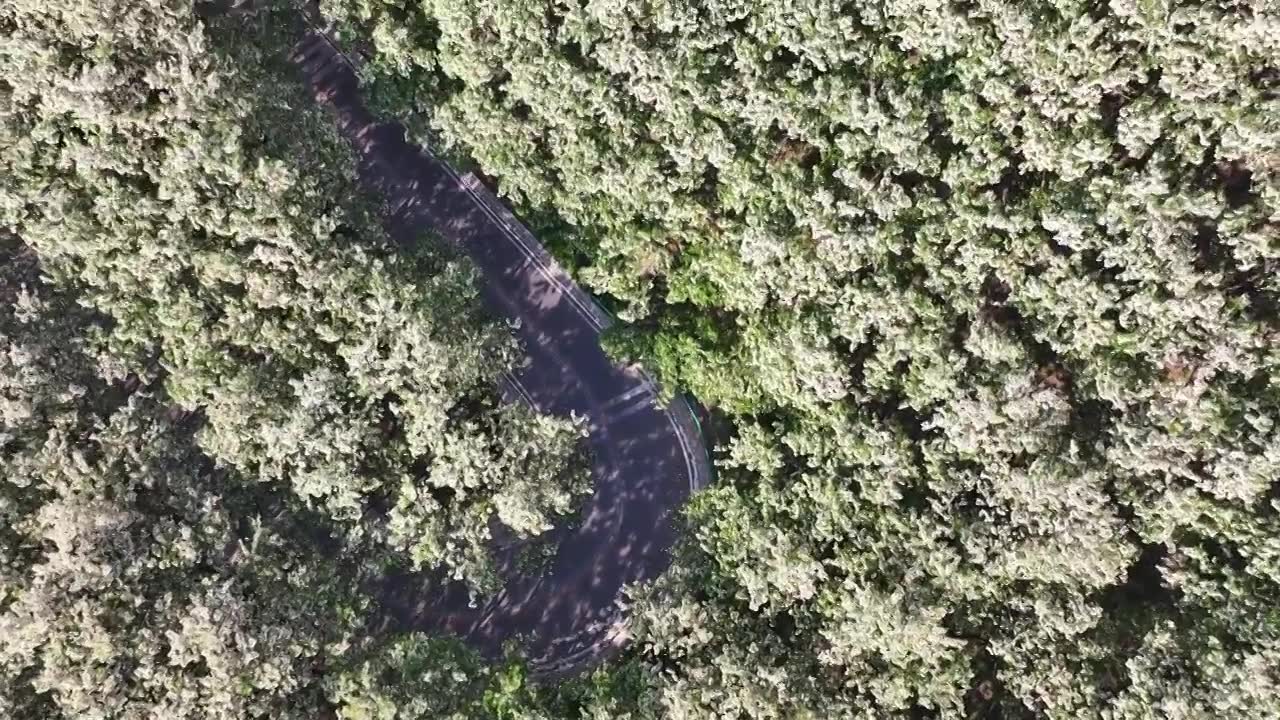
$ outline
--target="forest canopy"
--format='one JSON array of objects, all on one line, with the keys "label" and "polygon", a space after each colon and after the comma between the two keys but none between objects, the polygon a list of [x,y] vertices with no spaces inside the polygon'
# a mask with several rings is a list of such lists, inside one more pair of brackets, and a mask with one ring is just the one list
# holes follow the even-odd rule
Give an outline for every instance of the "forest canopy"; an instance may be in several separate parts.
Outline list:
[{"label": "forest canopy", "polygon": [[669,385],[687,388],[722,419],[721,482],[694,502],[677,568],[637,602],[635,656],[655,671],[660,714],[677,718],[750,717],[1258,718],[1280,716],[1280,107],[1280,11],[1273,3],[1148,1],[666,0],[647,2],[484,0],[322,0],[337,36],[364,59],[367,88],[432,142],[477,162],[586,282],[628,322],[608,340],[617,356],[644,361]]},{"label": "forest canopy", "polygon": [[287,2],[8,0],[0,3],[0,717],[27,718],[727,718],[1280,719],[1280,10],[1273,3],[1226,0],[319,0],[336,40],[363,62],[364,93],[428,143],[485,172],[564,264],[622,319],[605,340],[618,360],[640,360],[671,389],[688,389],[711,413],[719,482],[690,502],[672,570],[629,598],[631,644],[620,658],[583,679],[532,685],[518,658],[491,665],[451,638],[378,635],[363,581],[391,567],[435,570],[489,593],[498,581],[488,549],[499,509],[528,538],[562,520],[587,487],[575,427],[500,403],[495,387],[521,350],[480,304],[474,269],[441,241],[394,246],[358,190],[350,156],[285,61],[304,11]]},{"label": "forest canopy", "polygon": [[371,207],[358,200],[352,161],[328,118],[313,105],[288,63],[289,38],[296,36],[297,15],[286,10],[215,19],[207,29],[187,2],[56,4],[38,2],[8,9],[5,60],[4,225],[38,255],[44,274],[79,293],[78,301],[109,319],[103,372],[110,381],[130,376],[160,384],[173,404],[202,415],[198,442],[211,457],[249,478],[284,487],[340,524],[347,538],[373,552],[390,551],[413,566],[444,569],[484,590],[495,584],[487,557],[488,519],[497,506],[522,519],[519,534],[540,534],[585,489],[573,429],[497,402],[497,379],[520,358],[507,328],[481,308],[473,267],[442,244],[425,239],[408,253],[390,246]]},{"label": "forest canopy", "polygon": [[[523,693],[520,667],[489,666],[455,639],[378,635],[376,601],[364,588],[386,568],[432,570],[487,594],[498,584],[489,542],[497,520],[519,538],[539,535],[572,509],[587,486],[577,427],[498,402],[498,379],[519,360],[519,349],[505,326],[482,309],[472,266],[442,244],[426,237],[413,248],[393,247],[380,228],[376,208],[359,198],[351,156],[286,61],[301,28],[297,11],[286,5],[212,16],[188,0],[128,2],[0,2],[0,635],[0,716],[20,720],[67,718],[369,718],[384,694],[420,694],[421,717],[477,717]],[[384,690],[390,671],[366,678],[369,667],[398,666],[408,649],[440,673],[438,682],[417,676]]]}]

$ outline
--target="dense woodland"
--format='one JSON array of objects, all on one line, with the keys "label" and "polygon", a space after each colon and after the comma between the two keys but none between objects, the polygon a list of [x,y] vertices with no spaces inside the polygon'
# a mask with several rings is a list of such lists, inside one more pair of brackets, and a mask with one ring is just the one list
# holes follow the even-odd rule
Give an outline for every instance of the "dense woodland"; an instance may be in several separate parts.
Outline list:
[{"label": "dense woodland", "polygon": [[257,718],[376,717],[385,695],[431,688],[431,678],[394,679],[405,658],[422,658],[452,689],[411,698],[412,717],[471,716],[522,691],[520,669],[489,668],[451,640],[372,637],[373,600],[360,591],[362,581],[389,567],[439,570],[487,593],[497,581],[488,546],[495,518],[519,536],[536,537],[571,509],[588,486],[575,427],[497,402],[497,377],[519,358],[507,328],[480,309],[473,268],[427,237],[412,252],[391,246],[354,187],[351,158],[285,63],[298,23],[291,9],[202,18],[189,0],[39,2],[0,3],[0,627],[0,718]]},{"label": "dense woodland", "polygon": [[431,139],[475,160],[620,316],[633,322],[610,342],[619,355],[640,359],[726,419],[720,482],[690,508],[688,541],[674,571],[638,604],[636,657],[657,671],[657,712],[672,718],[860,717],[1253,718],[1280,716],[1280,112],[1280,8],[1261,2],[697,0],[528,2],[524,0],[327,0],[321,4],[350,48],[365,55],[368,85]]},{"label": "dense woodland", "polygon": [[507,331],[480,308],[473,269],[438,241],[393,248],[355,188],[350,158],[283,61],[299,20],[284,2],[224,16],[186,0],[0,0],[0,716],[20,718],[737,718],[1280,719],[1280,8],[1269,2],[1010,0],[321,0],[319,9],[363,67],[369,97],[431,143],[486,172],[565,264],[624,320],[607,340],[617,358],[642,360],[670,388],[688,389],[713,415],[719,482],[691,502],[674,568],[654,586],[633,591],[630,649],[594,674],[561,684],[530,685],[518,660],[490,666],[450,639],[369,634],[375,604],[360,583],[388,566],[440,569],[487,593],[497,581],[486,550],[495,519],[532,538],[570,511],[587,485],[573,427],[499,404],[495,379],[520,356]]}]

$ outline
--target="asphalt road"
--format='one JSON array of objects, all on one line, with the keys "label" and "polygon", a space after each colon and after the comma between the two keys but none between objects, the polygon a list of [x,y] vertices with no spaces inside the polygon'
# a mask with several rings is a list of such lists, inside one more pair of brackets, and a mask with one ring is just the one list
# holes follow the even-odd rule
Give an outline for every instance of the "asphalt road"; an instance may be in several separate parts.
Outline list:
[{"label": "asphalt road", "polygon": [[380,595],[394,629],[453,632],[489,656],[498,654],[504,641],[520,638],[535,669],[545,675],[563,675],[582,668],[626,642],[618,600],[625,585],[657,578],[667,567],[674,534],[673,516],[692,490],[708,482],[710,466],[686,407],[658,408],[652,381],[637,369],[617,367],[603,354],[598,333],[610,321],[474,175],[463,177],[426,150],[407,142],[401,124],[379,121],[364,107],[354,71],[323,35],[311,34],[299,45],[293,58],[318,101],[329,107],[358,158],[362,184],[390,207],[386,228],[398,240],[412,243],[428,229],[466,251],[484,276],[484,296],[494,312],[512,321],[529,361],[508,380],[509,398],[532,404],[538,411],[564,417],[574,414],[588,417],[594,491],[577,525],[564,531],[549,570],[540,575],[508,575],[504,588],[489,601],[472,608],[465,588],[457,584],[445,586],[427,574],[388,578]]}]

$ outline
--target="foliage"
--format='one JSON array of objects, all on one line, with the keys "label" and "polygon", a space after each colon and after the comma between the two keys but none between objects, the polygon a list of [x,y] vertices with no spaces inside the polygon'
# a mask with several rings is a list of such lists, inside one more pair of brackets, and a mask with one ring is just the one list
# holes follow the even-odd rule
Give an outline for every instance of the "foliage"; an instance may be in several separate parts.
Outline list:
[{"label": "foliage", "polygon": [[457,640],[409,634],[393,641],[331,679],[330,695],[341,699],[335,713],[343,720],[471,720],[478,717],[499,720],[550,720],[554,718],[581,718],[585,720],[627,720],[656,717],[647,697],[654,679],[644,667],[634,663],[592,673],[584,678],[568,680],[551,687],[535,684],[518,658],[512,657],[498,664],[486,664]]},{"label": "foliage", "polygon": [[140,2],[17,2],[0,7],[4,105],[0,226],[9,227],[36,251],[50,277],[83,290],[83,301],[111,321],[107,341],[119,373],[134,372],[147,383],[162,376],[167,397],[203,417],[199,445],[222,466],[256,480],[286,487],[342,524],[347,540],[428,568],[440,567],[486,591],[497,581],[486,548],[494,515],[522,536],[536,535],[569,510],[586,485],[574,428],[497,403],[496,380],[519,356],[509,332],[481,310],[471,266],[438,243],[426,240],[411,253],[392,247],[355,191],[353,164],[335,133],[285,68],[287,42],[297,23],[287,6],[199,21],[189,0]]},{"label": "foliage", "polygon": [[470,153],[527,215],[555,213],[593,243],[580,275],[638,324],[612,333],[611,346],[732,416],[737,435],[723,451],[724,481],[691,508],[692,532],[674,573],[637,602],[635,632],[660,683],[652,690],[666,717],[1209,717],[1279,716],[1280,478],[1280,156],[1280,14],[1273,5],[1224,0],[919,2],[915,0],[661,1],[322,0],[346,40],[372,48],[373,92],[396,82],[418,94],[402,107],[455,150]]},{"label": "foliage", "polygon": [[364,604],[339,577],[341,567],[313,540],[325,527],[289,509],[288,502],[219,469],[192,444],[193,415],[167,409],[135,375],[113,381],[102,377],[103,343],[97,318],[64,293],[44,285],[26,247],[10,237],[0,249],[0,286],[11,301],[0,307],[0,336],[6,349],[0,391],[4,409],[0,431],[0,630],[7,639],[0,651],[0,715],[16,718],[87,718],[163,716],[178,718],[312,717],[326,704],[317,684],[320,669],[351,640]]}]

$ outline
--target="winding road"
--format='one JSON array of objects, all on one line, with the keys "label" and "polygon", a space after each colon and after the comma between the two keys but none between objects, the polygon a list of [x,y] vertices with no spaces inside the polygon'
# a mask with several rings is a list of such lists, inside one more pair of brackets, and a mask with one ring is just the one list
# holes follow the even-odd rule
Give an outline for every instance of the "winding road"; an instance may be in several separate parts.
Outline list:
[{"label": "winding road", "polygon": [[542,246],[474,175],[461,176],[426,149],[410,144],[400,123],[379,121],[365,107],[353,67],[323,33],[310,32],[292,56],[318,102],[329,107],[357,156],[362,184],[387,203],[387,230],[400,242],[413,242],[429,230],[466,251],[483,275],[483,297],[495,313],[508,319],[527,352],[527,364],[507,377],[503,394],[511,402],[526,402],[539,412],[566,417],[574,414],[587,417],[594,491],[577,527],[561,530],[556,556],[544,574],[508,576],[501,592],[474,608],[463,585],[444,585],[426,574],[389,578],[379,593],[394,629],[454,633],[491,657],[500,654],[504,642],[519,638],[535,672],[543,676],[564,676],[592,664],[621,645],[627,637],[619,602],[626,585],[652,580],[668,568],[674,533],[673,516],[690,494],[708,483],[712,469],[688,405],[679,399],[668,408],[658,406],[655,382],[640,369],[615,366],[603,353],[598,337],[611,320],[552,259]]}]

